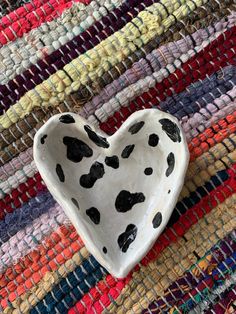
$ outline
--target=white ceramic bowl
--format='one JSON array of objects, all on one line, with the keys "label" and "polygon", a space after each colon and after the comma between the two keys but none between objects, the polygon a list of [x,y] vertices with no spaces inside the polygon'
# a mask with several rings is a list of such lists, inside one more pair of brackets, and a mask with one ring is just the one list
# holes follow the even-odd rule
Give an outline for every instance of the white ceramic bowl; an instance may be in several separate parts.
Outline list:
[{"label": "white ceramic bowl", "polygon": [[188,150],[185,138],[178,122],[173,116],[155,109],[146,109],[134,113],[127,119],[116,133],[109,137],[100,131],[96,130],[78,115],[71,113],[65,113],[53,116],[40,129],[35,136],[34,143],[34,158],[39,171],[49,190],[71,220],[88,249],[98,261],[102,265],[113,275],[120,278],[125,277],[132,268],[142,259],[166,226],[174,207],[183,184],[189,158]]}]

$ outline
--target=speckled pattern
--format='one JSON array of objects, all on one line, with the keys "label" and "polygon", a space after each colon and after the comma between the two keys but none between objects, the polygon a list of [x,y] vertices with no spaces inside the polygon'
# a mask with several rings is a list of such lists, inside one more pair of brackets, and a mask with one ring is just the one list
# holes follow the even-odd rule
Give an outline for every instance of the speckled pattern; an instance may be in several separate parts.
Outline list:
[{"label": "speckled pattern", "polygon": [[[39,171],[50,192],[62,207],[73,223],[88,249],[101,264],[115,277],[124,278],[129,272],[144,256],[164,229],[168,221],[182,188],[189,159],[188,147],[177,120],[172,116],[156,109],[145,109],[137,112],[130,116],[122,126],[113,136],[105,137],[88,125],[86,121],[79,116],[72,113],[67,113],[53,116],[37,133],[34,140],[34,160]],[[119,167],[111,167],[106,165],[106,159],[115,157],[119,159]],[[102,255],[102,251],[106,247],[106,253]]]}]

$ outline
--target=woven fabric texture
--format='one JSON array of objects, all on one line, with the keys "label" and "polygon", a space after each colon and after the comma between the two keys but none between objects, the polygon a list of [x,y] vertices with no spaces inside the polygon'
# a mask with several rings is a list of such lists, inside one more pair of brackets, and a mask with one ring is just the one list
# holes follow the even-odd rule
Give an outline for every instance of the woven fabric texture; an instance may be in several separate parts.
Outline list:
[{"label": "woven fabric texture", "polygon": [[[0,0],[0,277],[0,312],[6,314],[14,313],[87,314],[112,313],[116,314],[187,313],[227,314],[236,312],[236,221],[235,217],[236,201],[236,4],[233,0],[37,0]],[[146,108],[158,108],[175,116],[179,121],[185,133],[190,154],[190,160],[183,188],[167,226],[152,248],[142,260],[124,279],[113,278],[88,251],[67,216],[48,191],[34,163],[32,147],[35,133],[54,114],[70,111],[83,116],[92,125],[111,135],[115,133],[126,119],[134,112]]]}]

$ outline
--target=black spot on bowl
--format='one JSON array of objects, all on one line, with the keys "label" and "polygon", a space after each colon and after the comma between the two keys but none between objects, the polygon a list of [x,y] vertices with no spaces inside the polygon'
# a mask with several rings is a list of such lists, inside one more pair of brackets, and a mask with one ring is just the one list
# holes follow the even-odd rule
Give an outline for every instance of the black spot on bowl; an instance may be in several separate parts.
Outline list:
[{"label": "black spot on bowl", "polygon": [[120,248],[124,253],[127,252],[128,249],[130,245],[135,239],[137,235],[138,227],[133,224],[129,224],[126,229],[122,234],[120,234],[117,241]]},{"label": "black spot on bowl", "polygon": [[147,175],[148,176],[152,174],[153,173],[153,169],[150,167],[146,168],[145,168],[144,172],[146,176]]},{"label": "black spot on bowl", "polygon": [[69,114],[65,114],[65,115],[60,116],[59,121],[63,123],[68,124],[75,123],[75,121],[73,117]]},{"label": "black spot on bowl", "polygon": [[104,254],[107,254],[107,248],[105,247],[103,247],[103,250]]},{"label": "black spot on bowl", "polygon": [[132,125],[128,130],[132,135],[138,133],[144,125],[146,123],[143,121],[139,121],[141,122],[138,122]]},{"label": "black spot on bowl", "polygon": [[85,174],[80,177],[80,185],[85,188],[92,188],[97,180],[103,177],[104,173],[105,173],[103,164],[96,161],[96,162],[93,163],[88,174]]},{"label": "black spot on bowl", "polygon": [[106,165],[115,169],[118,169],[119,167],[119,160],[118,156],[114,155],[115,156],[107,157],[105,159],[105,163]]},{"label": "black spot on bowl", "polygon": [[61,182],[64,182],[65,180],[65,176],[62,168],[60,164],[57,164],[56,167],[56,172],[58,177]]},{"label": "black spot on bowl", "polygon": [[162,127],[162,129],[168,136],[173,142],[181,142],[180,130],[176,123],[175,123],[170,120],[165,118],[158,121],[161,123]]},{"label": "black spot on bowl", "polygon": [[167,161],[168,167],[166,171],[166,175],[167,177],[173,172],[175,164],[175,157],[173,153],[171,151],[167,157]]},{"label": "black spot on bowl", "polygon": [[74,198],[71,198],[71,200],[75,206],[79,209],[80,209],[78,201]]},{"label": "black spot on bowl", "polygon": [[41,144],[44,144],[45,142],[46,137],[47,139],[47,134],[46,134],[42,136],[40,140]]},{"label": "black spot on bowl", "polygon": [[76,163],[81,161],[83,158],[84,157],[90,157],[93,155],[93,151],[92,150],[87,144],[82,141],[78,139],[73,137],[65,136],[63,139],[63,143],[66,145],[67,149],[67,158],[71,161]]},{"label": "black spot on bowl", "polygon": [[86,125],[85,124],[84,129],[88,135],[88,136],[90,139],[91,140],[98,146],[104,148],[108,148],[110,146],[106,138],[105,138],[101,136],[100,136],[92,130],[90,126]]},{"label": "black spot on bowl", "polygon": [[154,134],[149,135],[149,138],[148,143],[150,146],[155,147],[157,146],[159,142],[159,138],[158,135],[153,133]]},{"label": "black spot on bowl", "polygon": [[134,144],[130,145],[127,145],[123,150],[121,154],[121,157],[125,159],[128,158],[129,158],[129,157],[133,150],[135,146]]},{"label": "black spot on bowl", "polygon": [[161,212],[157,212],[154,217],[152,221],[153,227],[154,228],[156,229],[157,228],[161,225],[162,220],[162,216]]},{"label": "black spot on bowl", "polygon": [[98,209],[94,207],[92,207],[88,209],[87,208],[86,213],[93,223],[97,225],[98,224],[100,223],[100,213]]},{"label": "black spot on bowl", "polygon": [[132,209],[132,208],[135,204],[144,202],[145,201],[145,197],[143,193],[130,193],[129,191],[123,190],[118,194],[117,198],[116,196],[115,206],[116,210],[123,213],[128,211]]}]

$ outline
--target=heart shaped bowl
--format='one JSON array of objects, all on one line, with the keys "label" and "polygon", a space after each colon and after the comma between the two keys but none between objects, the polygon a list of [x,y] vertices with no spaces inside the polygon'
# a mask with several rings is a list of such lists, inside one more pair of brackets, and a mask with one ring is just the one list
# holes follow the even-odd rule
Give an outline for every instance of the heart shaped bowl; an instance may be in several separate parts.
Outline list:
[{"label": "heart shaped bowl", "polygon": [[34,158],[39,171],[50,192],[62,207],[74,225],[91,254],[115,277],[122,278],[141,260],[154,243],[165,227],[170,217],[182,187],[189,159],[189,154],[185,138],[178,122],[173,116],[155,109],[146,109],[134,113],[127,119],[116,133],[110,137],[95,129],[79,116],[72,113],[65,113],[54,116],[47,121],[35,135],[34,144]]}]

